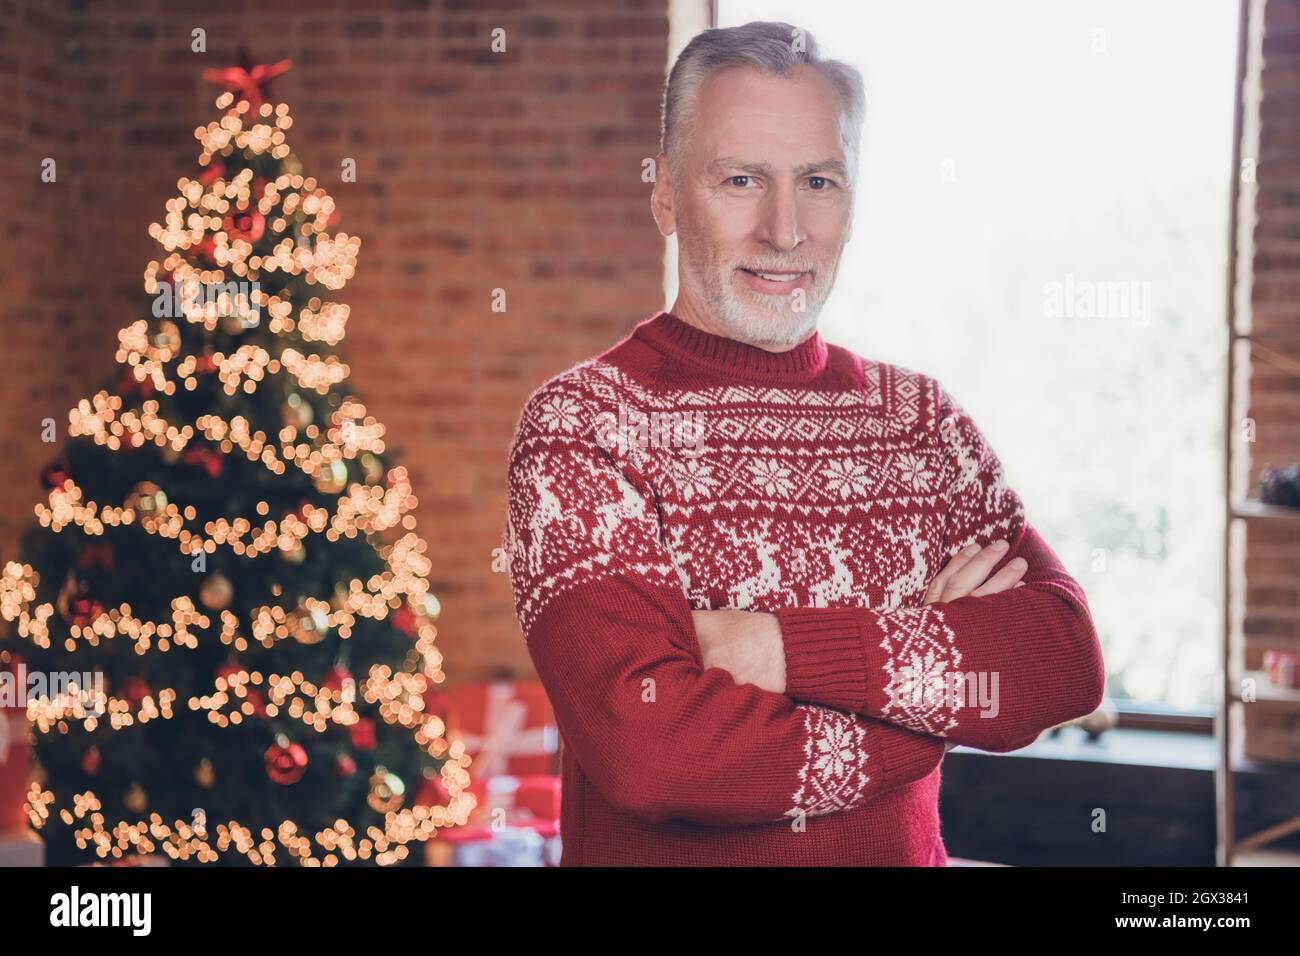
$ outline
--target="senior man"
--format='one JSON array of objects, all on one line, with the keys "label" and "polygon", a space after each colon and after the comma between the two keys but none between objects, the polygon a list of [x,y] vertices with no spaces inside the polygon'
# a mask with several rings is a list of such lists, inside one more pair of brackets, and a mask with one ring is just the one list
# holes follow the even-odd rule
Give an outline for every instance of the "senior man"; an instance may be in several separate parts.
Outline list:
[{"label": "senior man", "polygon": [[672,308],[640,322],[625,339],[540,386],[523,407],[509,457],[506,539],[516,609],[532,659],[555,707],[562,743],[562,865],[945,865],[938,804],[941,760],[954,743],[999,752],[1023,747],[1049,726],[1089,713],[1101,702],[1105,670],[1084,593],[1025,519],[1023,506],[975,423],[933,377],[827,345],[815,328],[850,230],[863,102],[862,81],[853,68],[820,57],[813,37],[786,24],[753,23],[701,33],[682,51],[666,83],[652,210],[660,232],[679,236],[679,294]]}]

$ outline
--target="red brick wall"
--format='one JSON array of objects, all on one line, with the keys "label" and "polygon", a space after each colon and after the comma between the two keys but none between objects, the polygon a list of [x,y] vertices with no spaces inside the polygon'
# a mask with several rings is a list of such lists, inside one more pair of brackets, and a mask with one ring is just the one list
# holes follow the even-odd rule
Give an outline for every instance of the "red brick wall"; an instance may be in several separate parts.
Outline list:
[{"label": "red brick wall", "polygon": [[[240,40],[264,63],[287,57],[296,65],[271,88],[293,111],[292,145],[307,169],[338,199],[344,230],[363,238],[357,276],[339,297],[353,307],[344,351],[357,392],[388,429],[389,443],[414,475],[420,532],[430,542],[435,586],[445,606],[439,635],[453,681],[487,676],[498,669],[532,670],[511,607],[507,578],[490,570],[502,526],[505,453],[515,418],[528,392],[550,375],[610,344],[662,303],[662,242],[652,224],[640,160],[657,152],[658,103],[667,56],[667,0],[369,2],[179,3],[99,4],[0,0],[0,15],[15,27],[0,35],[0,72],[18,76],[17,94],[0,102],[0,233],[3,237],[0,462],[0,557],[8,559],[40,493],[36,475],[54,451],[38,441],[41,418],[58,420],[112,368],[117,330],[137,317],[142,268],[157,252],[146,231],[197,156],[192,129],[214,117],[215,88],[200,79],[203,68],[232,64]],[[39,158],[58,159],[58,184],[38,184]],[[206,29],[208,53],[190,52],[190,30]],[[357,183],[341,183],[340,162],[356,159]],[[506,29],[506,53],[490,52],[490,32]],[[491,290],[506,289],[508,312],[491,311]]]},{"label": "red brick wall", "polygon": [[[70,278],[80,271],[77,258],[62,255],[76,235],[68,216],[73,165],[70,157],[68,104],[70,80],[65,67],[61,13],[35,0],[0,2],[0,78],[0,278],[0,490],[0,561],[14,557],[19,523],[27,520],[40,489],[34,477],[53,451],[40,441],[41,420],[50,416],[63,423],[67,408],[76,401],[88,352],[78,345],[91,329],[90,309],[78,303]],[[56,161],[57,183],[41,183],[42,162],[49,157]]]},{"label": "red brick wall", "polygon": [[[1232,500],[1254,496],[1262,468],[1300,462],[1300,0],[1250,0],[1241,152],[1246,166],[1255,165],[1255,183],[1246,175],[1240,189],[1236,296],[1236,331],[1251,338],[1238,340],[1234,400],[1229,420],[1233,444]],[[1262,517],[1234,523],[1232,539],[1233,570],[1229,589],[1233,668],[1260,669],[1267,648],[1300,652],[1300,522],[1293,518]],[[1300,712],[1293,704],[1247,704],[1233,720],[1246,755],[1268,759],[1300,759],[1297,746]],[[1244,421],[1253,423],[1253,437],[1242,430]]]},{"label": "red brick wall", "polygon": [[[1257,346],[1250,360],[1245,414],[1255,422],[1255,441],[1245,446],[1249,453],[1249,483],[1253,487],[1263,466],[1300,462],[1300,304],[1300,0],[1269,0],[1264,4],[1257,87],[1248,77],[1244,156],[1258,155],[1257,186],[1244,197],[1254,205],[1245,214],[1254,221],[1242,278],[1249,288],[1248,306],[1238,314],[1238,329],[1250,332]],[[1259,668],[1265,647],[1287,647],[1300,652],[1300,524],[1293,522],[1248,521],[1244,631],[1246,667]],[[1257,114],[1257,129],[1250,129]]]}]

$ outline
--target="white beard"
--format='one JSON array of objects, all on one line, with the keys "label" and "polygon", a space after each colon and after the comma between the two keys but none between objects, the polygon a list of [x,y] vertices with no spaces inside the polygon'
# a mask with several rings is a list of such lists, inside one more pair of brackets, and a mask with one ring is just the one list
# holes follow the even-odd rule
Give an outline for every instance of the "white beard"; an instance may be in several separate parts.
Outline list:
[{"label": "white beard", "polygon": [[818,287],[808,290],[803,299],[803,312],[794,311],[794,298],[787,295],[767,295],[736,287],[733,277],[735,269],[729,268],[719,282],[719,272],[710,268],[709,278],[702,282],[693,281],[698,300],[702,303],[722,334],[729,338],[760,347],[785,350],[801,342],[814,331],[826,294]]},{"label": "white beard", "polygon": [[762,347],[788,348],[800,343],[815,329],[821,308],[821,302],[814,303],[805,297],[803,312],[793,311],[793,300],[788,296],[766,295],[745,290],[737,292],[730,282],[722,287],[720,299],[716,304],[710,302],[715,319],[729,331],[729,337]]},{"label": "white beard", "polygon": [[[765,259],[764,265],[774,271],[811,271],[815,266],[796,253],[789,261],[777,265],[770,257],[751,257],[747,260],[732,260],[722,264],[709,255],[707,242],[681,230],[679,234],[679,260],[684,266],[681,279],[715,325],[718,332],[728,338],[767,349],[785,350],[799,344],[815,330],[820,312],[833,284],[838,257],[829,266],[815,270],[813,286],[803,291],[801,312],[793,310],[797,299],[790,295],[767,295],[740,286],[736,273],[739,263]],[[699,268],[692,268],[691,263],[699,263]]]}]

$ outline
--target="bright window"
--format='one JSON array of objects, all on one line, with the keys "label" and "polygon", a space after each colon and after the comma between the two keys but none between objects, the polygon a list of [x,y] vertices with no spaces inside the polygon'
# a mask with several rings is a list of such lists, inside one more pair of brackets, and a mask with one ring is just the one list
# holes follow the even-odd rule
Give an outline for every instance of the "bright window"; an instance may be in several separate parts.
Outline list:
[{"label": "bright window", "polygon": [[1111,668],[1107,692],[1121,701],[1183,710],[1212,705],[1222,618],[1222,435],[1228,218],[1237,19],[1236,0],[1190,4],[1179,0],[1000,0],[996,2],[721,1],[719,25],[779,19],[811,31],[829,55],[856,64],[866,80],[868,98],[854,233],[821,326],[827,338],[864,354],[935,375],[973,415],[1002,459],[1035,524],[1086,590]]}]

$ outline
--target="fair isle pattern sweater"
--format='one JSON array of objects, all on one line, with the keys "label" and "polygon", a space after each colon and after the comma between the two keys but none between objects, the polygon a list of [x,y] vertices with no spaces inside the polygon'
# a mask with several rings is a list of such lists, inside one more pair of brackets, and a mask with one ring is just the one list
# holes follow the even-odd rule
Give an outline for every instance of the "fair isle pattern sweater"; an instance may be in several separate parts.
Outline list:
[{"label": "fair isle pattern sweater", "polygon": [[[516,609],[532,660],[554,706],[561,736],[563,865],[945,865],[937,799],[945,739],[996,752],[1025,746],[1047,727],[1092,711],[1101,699],[1104,674],[1097,636],[1081,589],[1030,525],[998,459],[973,422],[936,380],[907,369],[861,358],[815,335],[786,353],[774,353],[701,331],[661,311],[608,351],[550,380],[531,395],[519,419],[509,458],[506,543]],[[726,670],[702,667],[691,610],[737,608],[776,613],[786,645],[786,694],[737,684]],[[997,567],[1019,555],[1029,562],[1024,587],[924,606],[928,583],[962,547],[999,538],[1012,545]]]}]

